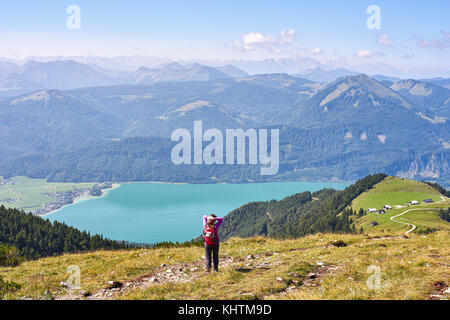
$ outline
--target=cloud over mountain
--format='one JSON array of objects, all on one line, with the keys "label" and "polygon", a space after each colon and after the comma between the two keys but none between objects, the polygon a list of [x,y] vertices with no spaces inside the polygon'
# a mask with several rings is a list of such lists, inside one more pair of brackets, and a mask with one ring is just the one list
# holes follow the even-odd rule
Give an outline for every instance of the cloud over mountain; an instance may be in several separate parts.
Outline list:
[{"label": "cloud over mountain", "polygon": [[250,32],[241,34],[241,41],[234,41],[234,47],[238,48],[244,51],[252,51],[258,48],[274,49],[279,46],[289,44],[295,41],[296,36],[294,28],[287,30],[282,30],[279,36],[274,35],[270,34],[263,34],[259,32]]},{"label": "cloud over mountain", "polygon": [[356,52],[356,56],[360,58],[368,58],[379,57],[384,56],[384,54],[380,52],[365,50],[359,50]]}]

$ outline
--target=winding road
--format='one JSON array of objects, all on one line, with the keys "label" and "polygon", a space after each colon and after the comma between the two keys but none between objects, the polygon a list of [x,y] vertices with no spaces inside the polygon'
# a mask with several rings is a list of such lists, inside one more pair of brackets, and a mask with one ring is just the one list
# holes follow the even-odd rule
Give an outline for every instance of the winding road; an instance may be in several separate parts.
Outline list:
[{"label": "winding road", "polygon": [[412,226],[409,230],[405,232],[405,236],[406,235],[416,229],[416,225],[409,223],[396,220],[394,219],[410,211],[418,211],[423,210],[421,211],[428,210],[440,210],[440,208],[415,208],[413,209],[409,209],[397,215],[390,217],[390,219],[391,221],[407,225]]}]

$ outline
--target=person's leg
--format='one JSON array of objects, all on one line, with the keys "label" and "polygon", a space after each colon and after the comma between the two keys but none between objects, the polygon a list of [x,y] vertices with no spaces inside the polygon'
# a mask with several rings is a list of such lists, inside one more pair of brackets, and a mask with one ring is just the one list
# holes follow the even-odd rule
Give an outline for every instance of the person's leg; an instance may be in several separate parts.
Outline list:
[{"label": "person's leg", "polygon": [[217,271],[218,271],[219,261],[219,243],[217,243],[217,244],[213,246],[213,258],[214,270]]},{"label": "person's leg", "polygon": [[211,268],[211,259],[212,247],[206,244],[205,245],[205,255],[206,263],[205,268],[206,270],[204,271],[210,272]]}]

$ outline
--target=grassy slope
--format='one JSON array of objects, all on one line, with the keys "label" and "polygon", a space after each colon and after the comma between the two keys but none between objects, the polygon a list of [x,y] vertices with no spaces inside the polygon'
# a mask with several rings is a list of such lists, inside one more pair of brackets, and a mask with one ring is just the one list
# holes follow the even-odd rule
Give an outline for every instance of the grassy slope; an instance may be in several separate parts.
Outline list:
[{"label": "grassy slope", "polygon": [[[221,256],[233,257],[237,263],[223,267],[221,273],[202,276],[203,270],[191,271],[199,276],[190,283],[160,283],[152,284],[147,288],[138,288],[126,290],[113,297],[117,299],[323,299],[425,299],[429,297],[432,283],[448,279],[448,268],[450,252],[450,239],[448,231],[441,231],[426,236],[414,234],[408,239],[396,237],[376,239],[361,235],[342,235],[318,234],[294,240],[277,240],[266,238],[253,238],[249,240],[233,239],[221,245]],[[78,265],[81,269],[81,288],[93,292],[106,287],[108,280],[125,281],[151,272],[164,263],[170,268],[181,262],[202,262],[203,249],[198,247],[188,248],[107,252],[100,252],[48,258],[23,263],[18,267],[0,269],[0,273],[8,280],[14,280],[22,285],[22,290],[4,297],[9,299],[25,297],[42,298],[47,289],[53,294],[62,294],[59,283],[67,280],[66,268],[70,265]],[[334,273],[328,273],[316,281],[317,286],[300,285],[292,292],[283,292],[289,285],[288,280],[302,280],[307,273],[316,269],[318,262],[339,267]],[[381,267],[381,280],[382,288],[378,290],[368,288],[366,282],[371,275],[367,268],[372,265]],[[344,240],[348,246],[342,248],[325,246],[332,240]],[[239,273],[236,269],[244,265],[252,270],[247,273]],[[256,259],[250,261],[245,258],[249,254],[255,255]],[[264,262],[270,262],[266,269],[258,267]],[[275,277],[282,277],[284,282],[277,281]]]},{"label": "grassy slope", "polygon": [[405,206],[412,200],[416,200],[420,202],[425,199],[431,198],[435,201],[441,200],[440,193],[428,185],[418,181],[402,179],[400,178],[389,176],[379,183],[372,189],[362,194],[353,201],[352,206],[355,209],[363,208],[364,209],[373,208],[382,209],[384,205],[388,204],[394,208],[395,205],[400,205]]},{"label": "grassy slope", "polygon": [[[381,209],[386,204],[392,206],[393,210],[388,210],[386,214],[369,213],[361,218],[355,220],[356,229],[363,228],[364,232],[368,232],[384,230],[389,231],[407,231],[409,227],[390,220],[391,217],[413,208],[416,209],[423,208],[423,211],[411,211],[395,219],[397,220],[415,224],[418,231],[428,228],[434,228],[444,230],[450,230],[450,224],[440,218],[437,210],[429,210],[429,208],[446,208],[450,207],[450,202],[448,198],[442,198],[440,193],[428,185],[414,180],[407,180],[395,177],[387,177],[372,189],[362,194],[353,201],[351,206],[354,210],[373,208]],[[430,204],[423,204],[421,201],[430,198],[437,202]],[[407,203],[412,200],[417,200],[421,204],[412,206]],[[370,221],[377,221],[378,225],[374,227],[370,226]]]},{"label": "grassy slope", "polygon": [[[435,211],[428,211],[424,209],[423,211],[413,211],[406,214],[398,218],[399,221],[415,224],[419,229],[430,228],[430,229],[434,228],[442,230],[446,230],[450,231],[450,224],[439,217],[438,213]],[[447,205],[450,206],[450,203]]]},{"label": "grassy slope", "polygon": [[[10,180],[20,183],[12,185],[13,184],[0,185],[0,205],[2,204],[8,208],[13,208],[24,209],[25,211],[34,210],[40,208],[43,204],[52,202],[56,200],[56,197],[51,197],[43,194],[48,193],[67,191],[77,188],[91,188],[95,183],[50,183],[43,179],[32,179],[24,177],[15,177]],[[7,199],[20,199],[20,200],[12,203],[1,201]],[[4,180],[0,176],[0,181]]]}]

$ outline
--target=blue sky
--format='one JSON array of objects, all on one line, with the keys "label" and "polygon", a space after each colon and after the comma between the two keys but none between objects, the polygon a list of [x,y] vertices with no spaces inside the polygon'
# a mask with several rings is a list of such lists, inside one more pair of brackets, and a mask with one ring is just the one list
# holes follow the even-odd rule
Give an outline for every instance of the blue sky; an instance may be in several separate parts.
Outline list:
[{"label": "blue sky", "polygon": [[[185,59],[257,59],[287,57],[311,57],[322,62],[341,61],[351,64],[378,62],[401,66],[433,67],[450,69],[450,0],[411,1],[399,0],[392,1],[320,0],[315,1],[219,0],[110,1],[58,1],[50,0],[32,1],[16,0],[3,3],[0,13],[0,56],[19,58],[32,55],[43,56],[97,55],[102,56],[139,55],[166,57],[176,60]],[[381,30],[369,30],[366,25],[367,15],[366,8],[370,5],[377,5],[381,11]],[[77,30],[67,30],[66,21],[69,16],[66,12],[68,5],[78,5],[81,11],[81,28]]]}]

